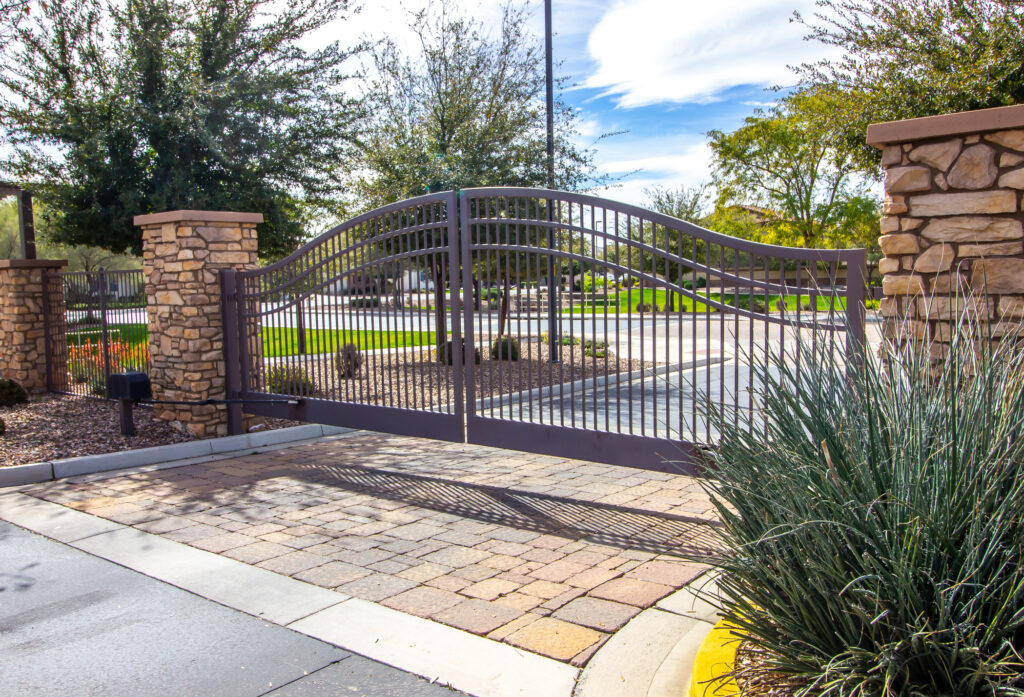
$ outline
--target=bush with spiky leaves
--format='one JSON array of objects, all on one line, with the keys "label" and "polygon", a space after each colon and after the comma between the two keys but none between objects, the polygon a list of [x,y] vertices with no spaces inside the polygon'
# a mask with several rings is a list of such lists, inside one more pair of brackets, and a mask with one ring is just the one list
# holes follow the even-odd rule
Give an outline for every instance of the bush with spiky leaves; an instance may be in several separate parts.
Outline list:
[{"label": "bush with spiky leaves", "polygon": [[294,365],[279,365],[269,368],[266,373],[265,380],[266,390],[271,393],[291,396],[312,397],[322,396],[322,392],[314,378],[310,376],[303,367]]},{"label": "bush with spiky leaves", "polygon": [[724,552],[715,557],[725,616],[743,637],[766,650],[767,663],[759,667],[791,674],[803,685],[799,695],[911,697],[930,696],[1024,695],[1024,357],[1020,330],[993,341],[985,324],[963,315],[955,326],[946,361],[935,365],[928,347],[909,341],[867,353],[853,365],[827,361],[807,348],[754,364],[755,384],[785,386],[757,390],[761,408],[754,429],[719,417],[718,408],[704,410],[722,435],[706,485],[723,524],[718,531]]}]

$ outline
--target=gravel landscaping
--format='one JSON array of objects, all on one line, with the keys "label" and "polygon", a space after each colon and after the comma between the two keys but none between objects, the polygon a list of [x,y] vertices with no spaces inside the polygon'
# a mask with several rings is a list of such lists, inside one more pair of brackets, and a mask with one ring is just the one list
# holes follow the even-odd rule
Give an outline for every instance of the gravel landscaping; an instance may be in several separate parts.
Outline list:
[{"label": "gravel landscaping", "polygon": [[[327,398],[360,403],[414,409],[430,408],[437,410],[454,402],[454,385],[451,367],[434,360],[434,348],[387,353],[364,353],[364,363],[356,378],[342,378],[337,375],[331,355],[297,357],[272,360],[273,365],[300,366],[311,380],[316,390]],[[475,397],[479,398],[523,391],[545,386],[640,369],[650,364],[618,357],[609,349],[599,349],[596,357],[579,345],[562,347],[561,363],[549,363],[547,345],[537,341],[523,341],[520,345],[521,356],[519,361],[493,360],[489,352],[490,341],[478,341],[483,348],[480,363],[474,366]]]},{"label": "gravel landscaping", "polygon": [[[168,423],[155,419],[151,409],[142,407],[134,408],[134,421],[137,435],[128,438],[120,434],[117,404],[103,400],[59,395],[47,395],[25,404],[9,408],[0,408],[0,418],[6,423],[6,432],[0,436],[0,466],[11,466],[88,455],[108,453],[190,441],[194,437],[179,431]],[[280,420],[268,420],[267,429],[296,425],[296,423]]]}]

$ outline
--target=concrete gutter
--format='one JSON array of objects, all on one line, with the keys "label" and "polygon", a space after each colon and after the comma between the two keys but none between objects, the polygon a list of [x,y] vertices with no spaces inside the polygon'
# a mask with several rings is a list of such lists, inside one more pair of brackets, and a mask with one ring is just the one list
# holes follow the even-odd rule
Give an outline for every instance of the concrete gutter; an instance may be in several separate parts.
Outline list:
[{"label": "concrete gutter", "polygon": [[687,694],[698,651],[719,618],[718,611],[709,600],[719,597],[713,574],[703,574],[686,587],[668,596],[635,617],[602,646],[586,666],[573,693],[574,697],[683,697]]},{"label": "concrete gutter", "polygon": [[159,446],[6,467],[0,467],[0,487],[18,486],[82,475],[158,464],[162,468],[191,464],[198,458],[222,457],[240,451],[247,451],[257,448],[294,443],[353,431],[353,429],[313,424],[300,426]]}]

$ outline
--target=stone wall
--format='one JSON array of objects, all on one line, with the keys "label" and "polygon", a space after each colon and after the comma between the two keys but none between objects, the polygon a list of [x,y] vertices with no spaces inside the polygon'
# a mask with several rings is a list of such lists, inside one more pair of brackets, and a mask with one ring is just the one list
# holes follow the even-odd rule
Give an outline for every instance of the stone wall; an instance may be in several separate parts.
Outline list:
[{"label": "stone wall", "polygon": [[885,333],[890,339],[907,330],[918,340],[934,340],[933,351],[941,356],[941,343],[949,338],[949,322],[958,312],[954,295],[959,291],[972,296],[972,310],[996,322],[1024,318],[1024,236],[1022,204],[1024,185],[1024,105],[873,125],[868,129],[868,142],[883,149],[885,199],[879,243],[885,256],[878,266],[883,276],[882,314],[886,317]]},{"label": "stone wall", "polygon": [[[226,397],[223,331],[219,274],[221,269],[251,269],[257,266],[257,241],[255,225],[263,220],[262,214],[206,211],[173,211],[135,217],[135,224],[143,229],[143,252],[151,357],[151,378],[155,400],[199,401]],[[227,435],[227,409],[222,405],[156,405],[155,412],[158,418],[172,422],[200,437]]]},{"label": "stone wall", "polygon": [[[42,392],[48,389],[46,343],[46,306],[44,300],[45,273],[58,271],[68,263],[64,260],[19,260],[0,260],[0,374],[4,378],[16,380],[29,392]],[[63,384],[67,371],[67,357],[64,348],[65,320],[64,301],[62,284],[56,285],[58,291],[49,298],[51,308],[50,327],[51,337],[55,337],[51,359],[51,370],[55,381]]]}]

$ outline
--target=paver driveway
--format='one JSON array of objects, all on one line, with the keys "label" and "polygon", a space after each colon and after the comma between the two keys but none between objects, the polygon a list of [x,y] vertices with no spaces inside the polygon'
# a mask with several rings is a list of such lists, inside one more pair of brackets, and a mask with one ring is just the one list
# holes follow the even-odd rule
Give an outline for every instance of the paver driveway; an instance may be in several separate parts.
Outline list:
[{"label": "paver driveway", "polygon": [[37,485],[26,493],[254,565],[581,666],[611,634],[641,610],[693,579],[703,568],[677,555],[707,551],[712,509],[698,482],[690,477],[637,470],[466,445],[371,433],[357,433],[279,450],[158,471]]}]

